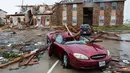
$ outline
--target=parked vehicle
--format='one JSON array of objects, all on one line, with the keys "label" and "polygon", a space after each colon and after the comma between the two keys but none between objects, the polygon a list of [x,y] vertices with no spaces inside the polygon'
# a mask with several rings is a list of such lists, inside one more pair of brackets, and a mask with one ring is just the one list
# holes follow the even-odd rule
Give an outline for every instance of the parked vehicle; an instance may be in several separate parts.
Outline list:
[{"label": "parked vehicle", "polygon": [[109,64],[111,60],[111,56],[109,51],[104,49],[104,48],[100,46],[93,43],[87,43],[86,41],[82,40],[75,40],[71,37],[70,36],[68,33],[69,32],[57,31],[59,32],[54,32],[48,33],[47,38],[48,44],[49,42],[53,43],[51,44],[49,50],[48,48],[49,53],[49,56],[52,56],[54,54],[57,56],[62,60],[63,64],[64,67],[68,68],[72,66],[72,67],[80,69],[87,69],[100,68],[105,67]]},{"label": "parked vehicle", "polygon": [[88,24],[82,24],[80,27],[80,31],[81,29],[80,34],[82,36],[90,36],[92,33],[92,29],[90,25]]}]

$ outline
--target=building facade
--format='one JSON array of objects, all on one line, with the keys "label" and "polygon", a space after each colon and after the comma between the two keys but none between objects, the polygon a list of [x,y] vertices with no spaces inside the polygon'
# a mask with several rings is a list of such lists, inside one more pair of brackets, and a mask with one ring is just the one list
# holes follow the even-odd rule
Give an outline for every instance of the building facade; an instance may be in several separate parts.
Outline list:
[{"label": "building facade", "polygon": [[0,24],[5,24],[5,20],[7,13],[7,12],[1,9],[0,10]]},{"label": "building facade", "polygon": [[9,17],[8,20],[9,24],[10,22],[10,17],[13,21],[13,24],[16,25],[20,24],[18,22],[18,18],[20,18],[21,22],[28,22],[29,20],[28,15],[27,17],[28,13],[27,13],[30,9],[31,11],[33,22],[34,25],[44,25],[42,26],[47,25],[47,27],[50,23],[50,15],[52,14],[52,10],[51,10],[53,6],[54,5],[48,5],[45,4],[41,5],[21,5],[23,6],[19,5],[16,7],[20,7],[20,12],[18,12],[15,14],[6,15]]},{"label": "building facade", "polygon": [[56,3],[54,9],[53,7],[54,12],[51,17],[51,24],[54,25],[63,25],[67,24],[68,25],[74,25],[89,24],[93,26],[118,26],[123,25],[123,18],[124,6],[125,0],[74,0],[66,1],[66,0],[59,3]]}]

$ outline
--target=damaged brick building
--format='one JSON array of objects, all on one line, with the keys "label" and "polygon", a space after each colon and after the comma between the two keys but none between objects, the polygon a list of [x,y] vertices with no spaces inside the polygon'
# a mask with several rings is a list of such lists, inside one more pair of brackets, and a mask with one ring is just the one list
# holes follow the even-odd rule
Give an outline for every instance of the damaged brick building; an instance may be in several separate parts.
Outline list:
[{"label": "damaged brick building", "polygon": [[119,26],[123,24],[123,18],[124,6],[125,0],[73,0],[71,1],[61,1],[60,3],[56,3],[54,7],[53,6],[53,11],[54,11],[52,15],[51,14],[50,24],[53,25],[66,25],[64,24],[70,25],[74,25],[89,24],[93,26]]}]

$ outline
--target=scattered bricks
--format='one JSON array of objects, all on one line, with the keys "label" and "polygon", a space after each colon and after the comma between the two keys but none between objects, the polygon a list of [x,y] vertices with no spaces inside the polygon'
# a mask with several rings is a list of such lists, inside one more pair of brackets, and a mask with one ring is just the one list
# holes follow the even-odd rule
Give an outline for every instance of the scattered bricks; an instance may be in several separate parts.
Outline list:
[{"label": "scattered bricks", "polygon": [[123,68],[117,69],[113,72],[115,73],[130,73],[130,67],[125,67],[127,68]]}]

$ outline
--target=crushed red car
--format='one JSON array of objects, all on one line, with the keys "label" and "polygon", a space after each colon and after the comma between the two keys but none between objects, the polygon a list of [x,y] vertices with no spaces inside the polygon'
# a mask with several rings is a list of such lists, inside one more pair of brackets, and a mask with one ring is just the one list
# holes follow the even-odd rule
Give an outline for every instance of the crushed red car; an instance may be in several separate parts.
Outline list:
[{"label": "crushed red car", "polygon": [[60,31],[55,31],[57,32],[52,32],[47,34],[47,41],[48,43],[52,42],[52,45],[51,43],[49,50],[48,48],[49,54],[49,56],[52,56],[54,54],[59,57],[62,61],[64,67],[69,68],[71,66],[75,68],[82,69],[86,69],[101,68],[105,67],[109,64],[111,60],[111,56],[109,51],[100,46],[93,43],[88,43],[85,41],[81,39],[75,40],[70,36],[68,32]]}]

